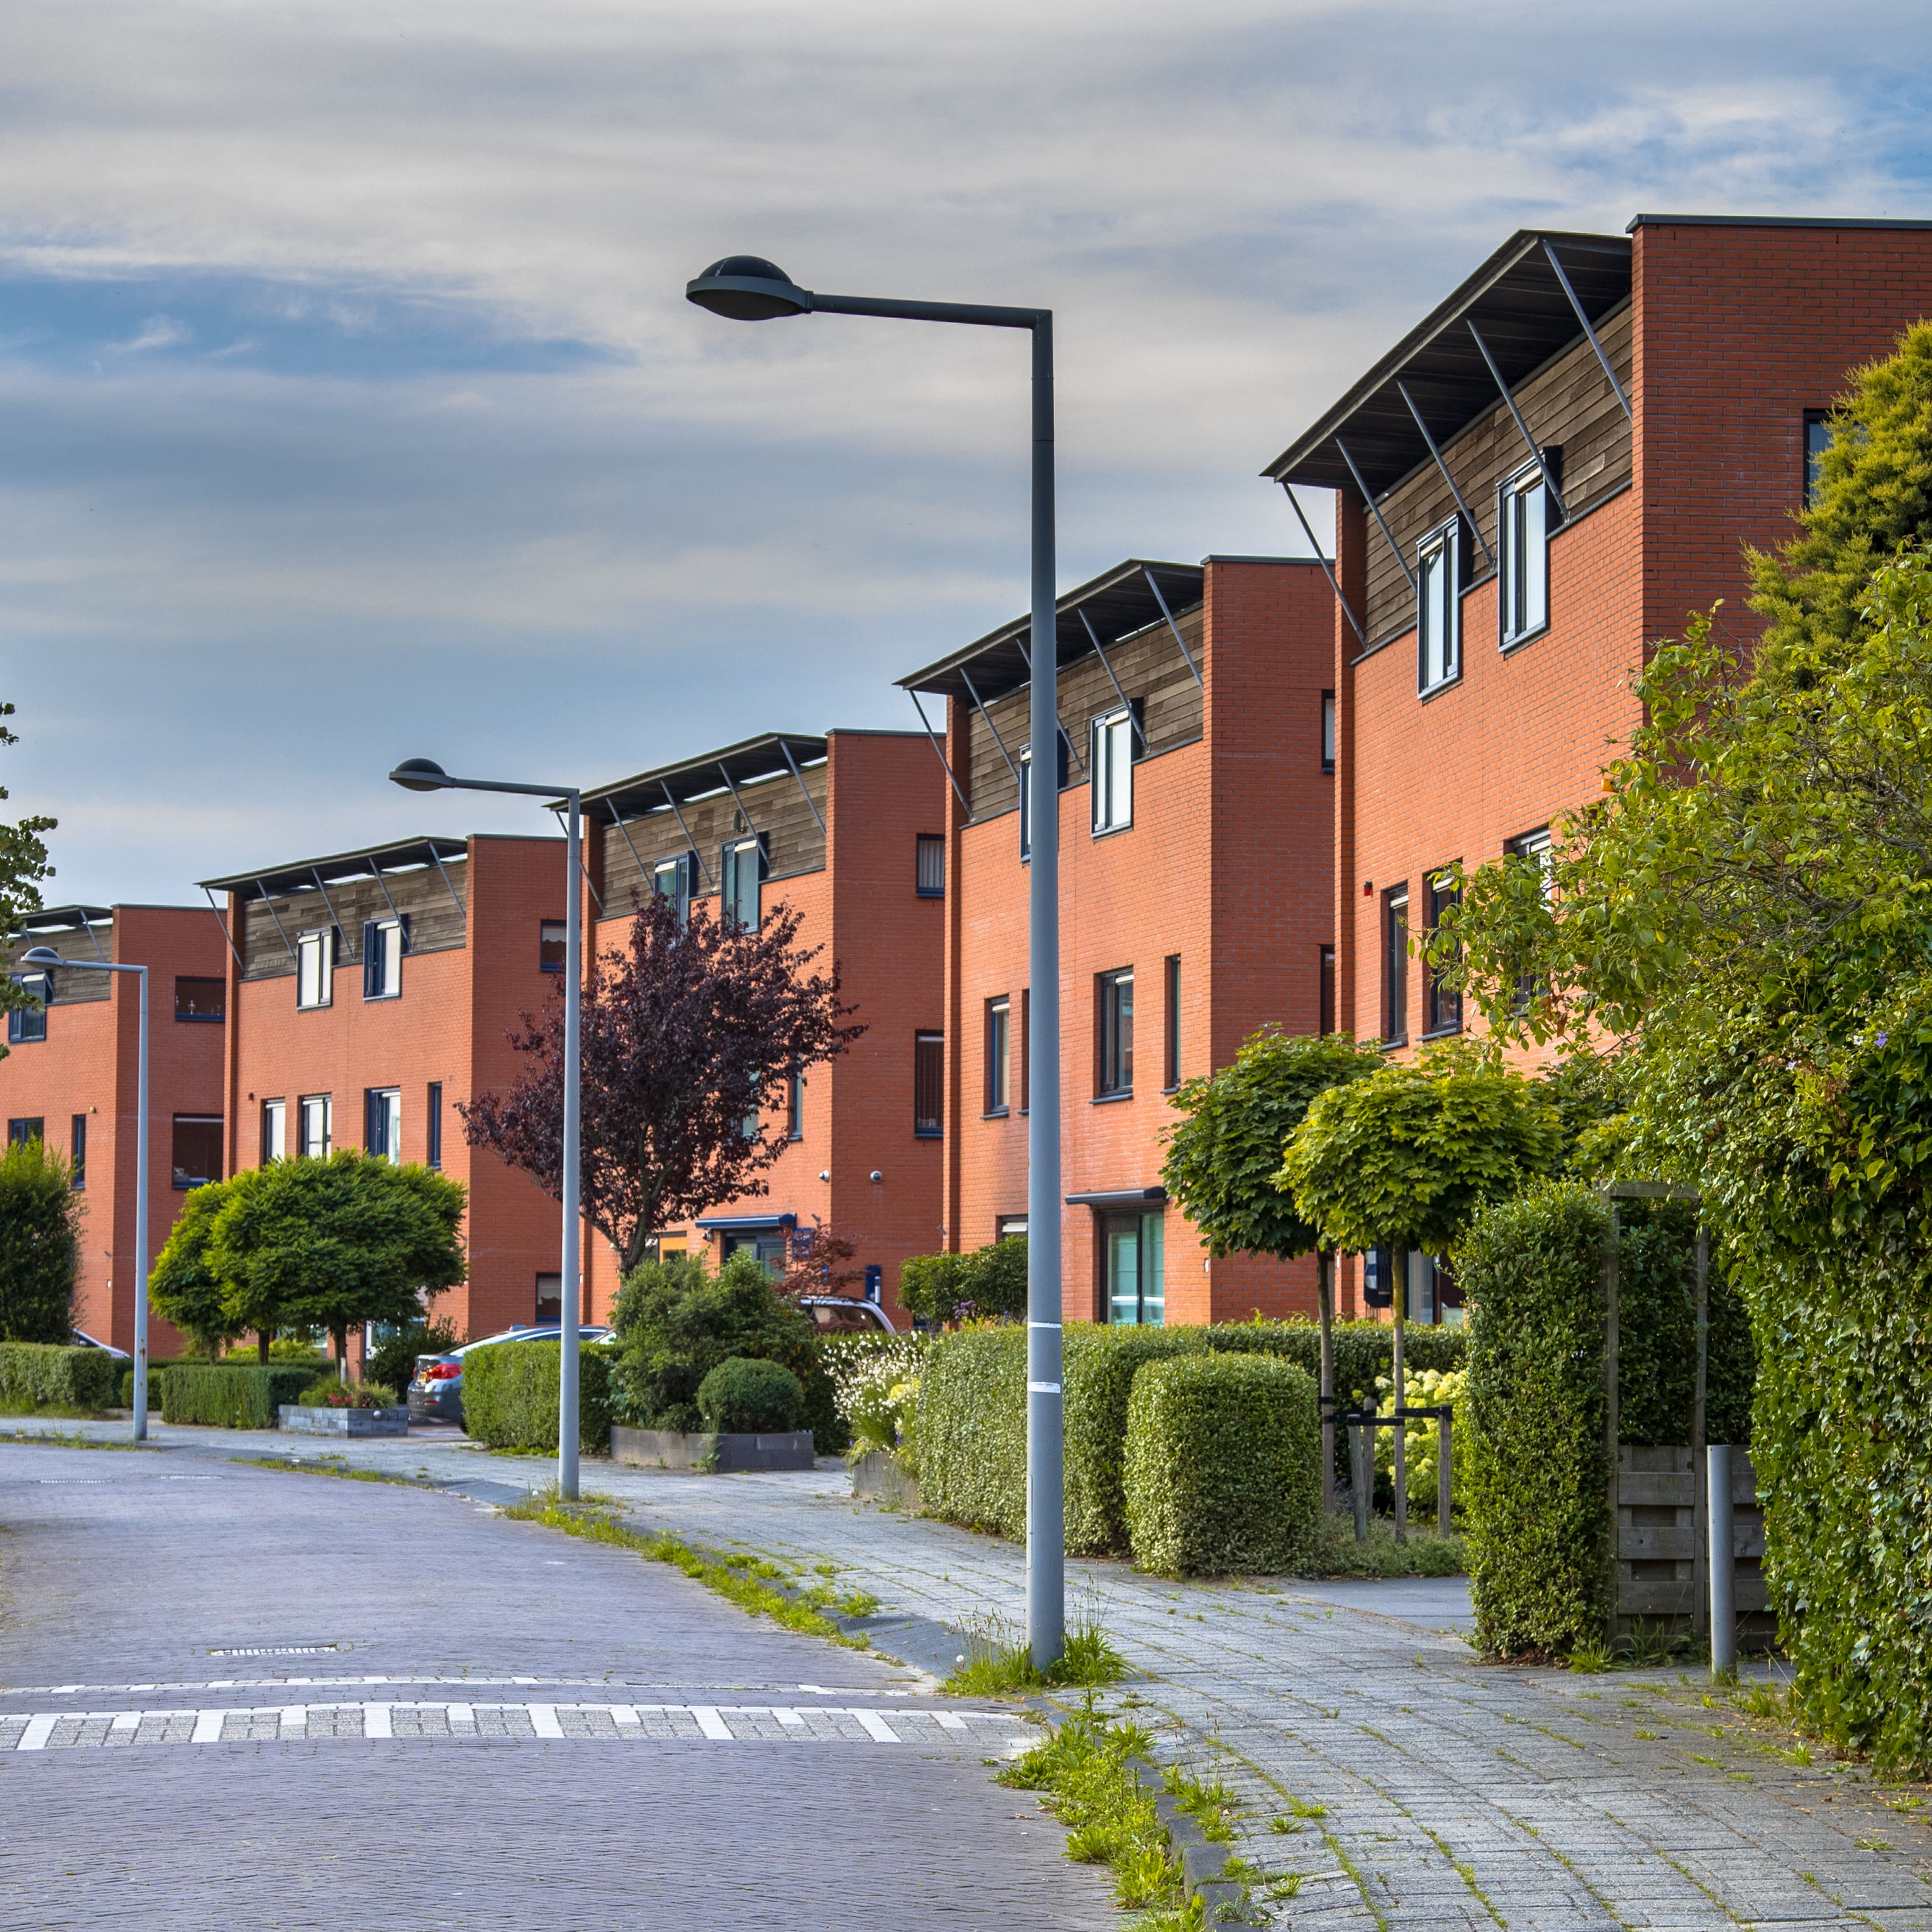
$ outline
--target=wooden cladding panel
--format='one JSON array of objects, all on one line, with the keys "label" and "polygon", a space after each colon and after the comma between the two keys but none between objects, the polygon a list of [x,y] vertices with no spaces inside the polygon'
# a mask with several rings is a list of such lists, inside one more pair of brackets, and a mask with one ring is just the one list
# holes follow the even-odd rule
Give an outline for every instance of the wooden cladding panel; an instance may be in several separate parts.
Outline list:
[{"label": "wooden cladding panel", "polygon": [[[1515,391],[1517,406],[1539,445],[1560,446],[1559,490],[1573,519],[1630,481],[1633,472],[1630,425],[1588,341],[1580,338]],[[1492,551],[1497,545],[1497,483],[1523,466],[1529,454],[1508,410],[1499,399],[1496,408],[1442,448],[1443,457]],[[1457,513],[1454,496],[1434,463],[1426,462],[1382,501],[1381,510],[1411,572],[1418,540]],[[1415,620],[1414,592],[1371,517],[1366,568],[1366,632],[1370,644],[1382,644],[1413,627]],[[1597,326],[1599,339],[1627,394],[1630,388],[1634,311],[1628,302]],[[1490,568],[1479,546],[1472,544],[1471,578],[1480,579]]]},{"label": "wooden cladding panel", "polygon": [[[111,962],[113,958],[113,928],[110,923],[94,926],[92,941],[80,932],[28,934],[9,945],[0,945],[0,970],[31,974],[43,969],[22,966],[20,956],[35,946],[46,946],[78,961],[95,959],[94,943],[98,942],[101,955]],[[111,998],[114,975],[95,970],[63,971],[56,968],[51,1006],[104,1002]]]},{"label": "wooden cladding panel", "polygon": [[410,952],[419,953],[460,949],[466,944],[466,920],[449,890],[466,900],[466,858],[445,859],[442,872],[433,866],[384,874],[381,884],[373,877],[327,884],[327,904],[321,891],[312,888],[244,902],[238,946],[243,963],[242,978],[250,980],[294,975],[297,965],[291,951],[301,934],[328,926],[332,904],[343,934],[338,967],[360,963],[364,921],[390,916],[390,902],[410,920]]},{"label": "wooden cladding panel", "polygon": [[[1202,694],[1164,620],[1106,646],[1107,659],[1128,698],[1142,701],[1148,756],[1198,740],[1203,730]],[[1059,716],[1078,754],[1069,764],[1070,788],[1086,782],[1080,763],[1090,757],[1090,721],[1118,704],[1118,698],[1098,656],[1090,654],[1060,668],[1058,688]],[[1015,780],[985,720],[974,708],[970,718],[968,788],[974,823],[1017,810],[1019,801]],[[992,702],[987,708],[1015,764],[1030,737],[1030,688],[1023,687]],[[1175,622],[1197,666],[1205,670],[1204,609],[1199,606],[1176,614]]]},{"label": "wooden cladding panel", "polygon": [[[680,804],[689,841],[670,807],[624,821],[621,830],[607,823],[603,828],[603,899],[607,916],[620,916],[629,913],[634,890],[641,899],[652,891],[651,872],[656,864],[696,846],[710,875],[700,871],[700,894],[716,895],[724,843],[735,836],[744,836],[730,792],[722,788],[716,794]],[[825,836],[789,770],[736,787],[753,831],[766,834],[770,880],[820,871],[826,864]],[[806,790],[822,817],[826,810],[829,766],[823,763],[800,768]]]}]

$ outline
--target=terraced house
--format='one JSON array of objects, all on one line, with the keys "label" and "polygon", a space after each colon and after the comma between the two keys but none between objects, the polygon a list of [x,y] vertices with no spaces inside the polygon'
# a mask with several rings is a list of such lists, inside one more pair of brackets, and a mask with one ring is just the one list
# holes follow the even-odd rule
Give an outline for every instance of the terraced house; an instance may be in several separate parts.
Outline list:
[{"label": "terraced house", "polygon": [[[1314,560],[1211,556],[1195,566],[1130,558],[1060,599],[1054,645],[1059,665],[1064,1180],[1063,1277],[1068,1317],[1123,1323],[1192,1322],[1315,1310],[1314,1266],[1240,1257],[1211,1261],[1160,1180],[1171,1094],[1183,1080],[1228,1063],[1243,1040],[1268,1021],[1304,1033],[1331,1025],[1332,642],[1328,586]],[[946,1223],[950,1246],[968,1250],[1027,1228],[1028,827],[1021,774],[1030,769],[1030,624],[1022,617],[898,681],[946,702]]]},{"label": "terraced house", "polygon": [[[1724,632],[1749,645],[1744,547],[1772,548],[1788,538],[1848,370],[1890,352],[1899,332],[1932,310],[1932,224],[1639,215],[1624,236],[1522,231],[1512,237],[1292,442],[1265,473],[1286,485],[1322,487],[1336,494],[1332,683],[1336,702],[1334,903],[1337,1024],[1406,1053],[1462,1031],[1469,1016],[1413,951],[1450,902],[1449,867],[1545,851],[1559,817],[1600,794],[1600,767],[1640,716],[1630,680],[1649,647],[1722,598]],[[1429,1258],[1413,1255],[1398,1269],[1414,1319],[1457,1319],[1454,1286]]]}]

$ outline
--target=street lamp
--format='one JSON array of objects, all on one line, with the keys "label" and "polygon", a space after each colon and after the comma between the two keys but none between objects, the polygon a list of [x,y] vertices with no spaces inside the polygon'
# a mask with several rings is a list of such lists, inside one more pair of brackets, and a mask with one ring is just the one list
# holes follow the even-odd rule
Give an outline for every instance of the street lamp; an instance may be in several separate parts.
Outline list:
[{"label": "street lamp", "polygon": [[139,979],[139,1021],[136,1106],[135,1221],[134,1237],[137,1281],[135,1320],[133,1440],[146,1440],[148,1407],[148,1330],[149,1262],[148,1236],[149,1049],[148,967],[90,960],[65,961],[51,947],[36,946],[26,952],[21,963],[48,969],[86,970],[133,974]]},{"label": "street lamp", "polygon": [[1051,310],[834,296],[798,286],[772,262],[753,256],[722,258],[686,286],[687,299],[720,316],[752,322],[817,312],[1025,329],[1032,338],[1031,696],[1030,941],[1031,998],[1028,1046],[1031,1090],[1028,1125],[1028,1612],[1030,1655],[1042,1670],[1058,1661],[1064,1650],[1061,1339],[1058,739],[1052,316]]},{"label": "street lamp", "polygon": [[392,783],[415,792],[460,789],[563,800],[568,806],[566,984],[562,1152],[562,1272],[557,1485],[560,1497],[573,1500],[578,1497],[580,1266],[580,792],[578,788],[454,778],[430,760],[408,759],[389,774]]}]

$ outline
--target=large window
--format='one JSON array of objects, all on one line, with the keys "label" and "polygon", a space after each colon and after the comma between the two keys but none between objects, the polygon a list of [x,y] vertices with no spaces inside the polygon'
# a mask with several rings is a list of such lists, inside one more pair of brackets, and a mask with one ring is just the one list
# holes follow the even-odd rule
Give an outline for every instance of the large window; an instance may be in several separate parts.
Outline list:
[{"label": "large window", "polygon": [[76,1191],[84,1191],[86,1185],[86,1166],[88,1117],[84,1114],[76,1114],[70,1118],[70,1184]]},{"label": "large window", "polygon": [[1133,971],[1130,968],[1101,974],[1096,979],[1096,1093],[1100,1098],[1120,1097],[1131,1094],[1133,1083]]},{"label": "large window", "polygon": [[1007,1114],[1010,1108],[1011,1040],[1010,999],[1003,994],[985,1003],[985,1112],[993,1116]]},{"label": "large window", "polygon": [[322,1094],[304,1096],[299,1101],[298,1153],[304,1158],[324,1158],[331,1153],[332,1143],[332,1096]]},{"label": "large window", "polygon": [[46,1006],[51,997],[50,976],[43,973],[14,975],[20,988],[40,1004],[30,1010],[10,1009],[8,1014],[7,1038],[10,1045],[46,1040]]},{"label": "large window", "polygon": [[428,1082],[426,1088],[425,1122],[426,1148],[425,1165],[431,1169],[440,1169],[443,1164],[442,1135],[442,1082]]},{"label": "large window", "polygon": [[284,1158],[287,1152],[286,1126],[286,1101],[278,1097],[262,1102],[260,1154],[261,1162]]},{"label": "large window", "polygon": [[1407,1035],[1409,889],[1406,884],[1385,892],[1382,902],[1382,1040],[1385,1045],[1406,1045]]},{"label": "large window", "polygon": [[556,1324],[561,1322],[562,1276],[560,1273],[540,1273],[535,1276],[534,1319],[537,1324]]},{"label": "large window", "polygon": [[654,896],[671,902],[680,925],[688,921],[690,904],[698,890],[696,855],[686,852],[656,862],[652,869],[652,888]]},{"label": "large window", "polygon": [[734,919],[746,927],[755,929],[760,923],[760,888],[764,871],[764,846],[761,836],[754,836],[732,840],[724,845],[721,879],[721,908],[723,916]]},{"label": "large window", "polygon": [[9,1146],[20,1146],[32,1141],[44,1141],[44,1117],[20,1117],[9,1119],[8,1138]]},{"label": "large window", "polygon": [[368,1089],[365,1094],[365,1150],[370,1155],[399,1162],[401,1157],[401,1104],[400,1088]]},{"label": "large window", "polygon": [[1163,975],[1165,1003],[1163,1089],[1171,1092],[1181,1083],[1181,957],[1177,955],[1169,956],[1165,960]]},{"label": "large window", "polygon": [[364,998],[369,1000],[400,998],[402,989],[402,960],[407,947],[407,923],[404,917],[393,917],[364,922],[363,930]]},{"label": "large window", "polygon": [[1460,674],[1461,524],[1459,519],[1453,519],[1421,540],[1417,555],[1418,689],[1425,694],[1454,681]]},{"label": "large window", "polygon": [[1506,648],[1546,628],[1549,620],[1548,562],[1549,496],[1541,465],[1533,463],[1503,482],[1498,490],[1498,567],[1502,644]]},{"label": "large window", "polygon": [[944,897],[945,888],[946,841],[942,835],[916,835],[916,892],[920,896]]},{"label": "large window", "polygon": [[1128,707],[1120,706],[1094,719],[1091,728],[1090,784],[1093,830],[1096,835],[1126,828],[1132,824],[1134,718]]},{"label": "large window", "polygon": [[329,1006],[332,1001],[332,980],[336,949],[334,928],[330,927],[301,934],[297,939],[298,969],[298,1009],[308,1010]]},{"label": "large window", "polygon": [[1164,1322],[1164,1217],[1161,1213],[1107,1213],[1100,1217],[1106,1319],[1115,1325],[1158,1325]]},{"label": "large window", "polygon": [[[1460,994],[1445,982],[1445,970],[1430,961],[1426,964],[1424,1031],[1432,1035],[1460,1030],[1462,1021]],[[1445,911],[1456,902],[1460,895],[1453,874],[1445,872],[1432,876],[1426,883],[1425,902],[1428,934],[1432,938]]]},{"label": "large window", "polygon": [[177,976],[175,980],[174,1016],[177,1022],[221,1022],[225,1018],[226,980],[218,978]]},{"label": "large window", "polygon": [[224,1160],[223,1122],[221,1117],[177,1114],[172,1118],[172,1188],[185,1191],[220,1179]]},{"label": "large window", "polygon": [[567,962],[568,929],[566,920],[540,921],[539,929],[539,970],[560,974],[565,971]]},{"label": "large window", "polygon": [[944,1062],[943,1034],[937,1032],[919,1032],[914,1036],[914,1133],[920,1137],[937,1137],[942,1134]]}]

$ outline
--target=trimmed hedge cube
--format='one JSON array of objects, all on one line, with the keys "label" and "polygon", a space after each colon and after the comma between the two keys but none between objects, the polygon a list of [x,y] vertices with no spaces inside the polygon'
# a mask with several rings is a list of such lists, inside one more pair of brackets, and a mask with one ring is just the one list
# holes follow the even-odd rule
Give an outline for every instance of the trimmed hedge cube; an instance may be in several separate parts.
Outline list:
[{"label": "trimmed hedge cube", "polygon": [[0,1400],[9,1403],[98,1411],[113,1406],[118,1390],[120,1360],[104,1349],[45,1343],[0,1342]]},{"label": "trimmed hedge cube", "polygon": [[1136,1372],[1128,1406],[1124,1477],[1126,1513],[1132,1553],[1139,1568],[1167,1576],[1288,1573],[1312,1555],[1318,1534],[1320,1432],[1316,1380],[1296,1365],[1266,1355],[1218,1352],[1149,1362]]},{"label": "trimmed hedge cube", "polygon": [[164,1370],[160,1377],[161,1416],[164,1422],[248,1429],[274,1429],[278,1425],[280,1405],[296,1403],[314,1375],[314,1369],[303,1366],[232,1366],[218,1365],[176,1365]]},{"label": "trimmed hedge cube", "polygon": [[[533,1342],[494,1345],[468,1352],[463,1356],[462,1395],[464,1431],[472,1438],[494,1448],[557,1450],[561,1343]],[[611,1352],[598,1344],[584,1344],[579,1352],[579,1442],[583,1451],[600,1454],[608,1450],[611,1418]]]}]

